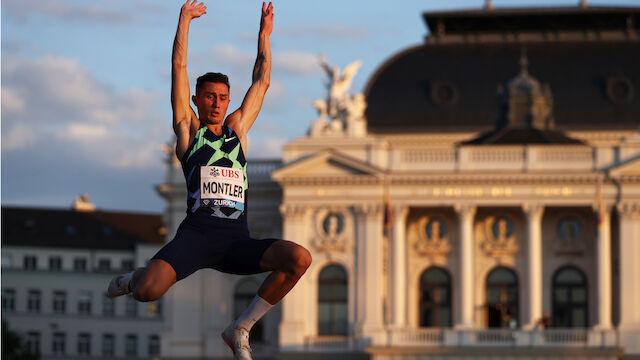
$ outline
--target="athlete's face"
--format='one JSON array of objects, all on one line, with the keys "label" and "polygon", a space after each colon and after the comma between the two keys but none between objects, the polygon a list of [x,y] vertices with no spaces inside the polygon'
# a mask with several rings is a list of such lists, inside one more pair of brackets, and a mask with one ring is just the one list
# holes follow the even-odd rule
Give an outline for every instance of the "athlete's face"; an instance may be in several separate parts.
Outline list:
[{"label": "athlete's face", "polygon": [[200,121],[212,124],[220,124],[224,121],[229,103],[229,89],[226,84],[215,82],[205,82],[199,90],[197,94],[192,97],[193,101],[197,108]]}]

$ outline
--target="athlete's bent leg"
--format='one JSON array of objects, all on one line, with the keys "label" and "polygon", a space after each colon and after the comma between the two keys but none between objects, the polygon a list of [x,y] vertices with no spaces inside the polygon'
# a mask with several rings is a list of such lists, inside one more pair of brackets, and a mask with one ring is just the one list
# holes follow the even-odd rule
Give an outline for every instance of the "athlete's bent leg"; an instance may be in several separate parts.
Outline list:
[{"label": "athlete's bent leg", "polygon": [[176,274],[172,266],[163,260],[154,259],[144,268],[139,268],[132,272],[114,277],[108,285],[107,294],[108,298],[114,298],[131,293],[133,293],[134,298],[140,301],[154,301],[164,294],[176,281]]},{"label": "athlete's bent leg", "polygon": [[136,270],[132,279],[130,286],[134,298],[139,301],[145,302],[157,300],[176,282],[176,273],[171,265],[165,261],[160,259],[154,259],[149,262],[147,267]]},{"label": "athlete's bent leg", "polygon": [[312,262],[312,258],[310,252],[303,247],[293,242],[285,240],[279,240],[271,245],[265,252],[261,260],[260,265],[263,270],[272,270],[272,272],[264,281],[258,291],[258,295],[269,303],[274,305],[278,302],[291,290],[306,271]]},{"label": "athlete's bent leg", "polygon": [[232,350],[236,359],[251,359],[249,343],[249,332],[255,323],[290,291],[310,266],[312,260],[309,251],[293,242],[284,240],[280,240],[273,243],[264,253],[260,262],[260,267],[266,271],[272,270],[261,286],[252,302],[236,321],[232,322],[222,333],[222,338]]}]

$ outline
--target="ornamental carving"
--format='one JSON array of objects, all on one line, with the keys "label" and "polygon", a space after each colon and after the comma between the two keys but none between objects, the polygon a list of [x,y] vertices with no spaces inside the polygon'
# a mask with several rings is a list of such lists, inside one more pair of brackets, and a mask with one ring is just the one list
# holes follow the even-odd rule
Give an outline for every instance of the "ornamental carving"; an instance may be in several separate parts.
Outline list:
[{"label": "ornamental carving", "polygon": [[324,252],[341,252],[347,250],[352,244],[350,234],[353,234],[353,222],[349,212],[345,209],[330,209],[326,208],[317,211],[313,218],[314,226],[314,235],[312,239],[312,245],[317,251]]},{"label": "ornamental carving", "polygon": [[481,245],[481,247],[489,257],[501,257],[514,255],[519,249],[517,238],[515,234],[513,223],[510,219],[503,217],[489,216],[484,221],[484,239]]},{"label": "ornamental carving", "polygon": [[451,250],[451,244],[449,235],[447,225],[441,218],[424,216],[418,220],[418,239],[414,244],[414,248],[419,255],[426,256],[446,256]]},{"label": "ornamental carving", "polygon": [[556,255],[582,256],[586,248],[586,244],[583,224],[585,223],[584,219],[575,215],[566,215],[559,218],[556,224],[555,233],[555,251]]}]

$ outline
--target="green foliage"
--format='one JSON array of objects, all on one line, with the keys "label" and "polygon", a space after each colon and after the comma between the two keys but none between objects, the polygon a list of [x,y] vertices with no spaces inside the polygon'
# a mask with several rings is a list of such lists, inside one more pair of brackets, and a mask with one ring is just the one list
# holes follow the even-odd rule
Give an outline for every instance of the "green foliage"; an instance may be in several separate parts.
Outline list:
[{"label": "green foliage", "polygon": [[26,347],[26,345],[19,335],[9,329],[6,322],[2,320],[2,360],[39,360],[40,358],[39,354],[35,354],[29,351]]}]

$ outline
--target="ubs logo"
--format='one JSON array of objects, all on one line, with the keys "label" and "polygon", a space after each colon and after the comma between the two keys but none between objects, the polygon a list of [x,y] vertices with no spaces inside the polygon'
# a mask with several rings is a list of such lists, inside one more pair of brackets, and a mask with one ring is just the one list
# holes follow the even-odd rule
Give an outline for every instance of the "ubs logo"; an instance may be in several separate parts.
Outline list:
[{"label": "ubs logo", "polygon": [[210,173],[210,176],[216,177],[220,176],[220,171],[217,169],[215,168],[214,167]]}]

